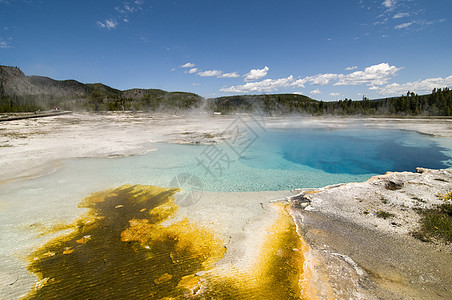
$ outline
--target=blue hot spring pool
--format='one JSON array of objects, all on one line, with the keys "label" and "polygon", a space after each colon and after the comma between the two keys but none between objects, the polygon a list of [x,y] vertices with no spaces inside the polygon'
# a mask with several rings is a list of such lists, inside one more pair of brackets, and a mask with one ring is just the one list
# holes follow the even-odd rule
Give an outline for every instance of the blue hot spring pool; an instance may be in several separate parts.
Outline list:
[{"label": "blue hot spring pool", "polygon": [[383,174],[388,171],[415,171],[415,167],[438,168],[448,168],[452,166],[452,139],[432,137],[409,131],[365,129],[314,129],[272,129],[251,131],[253,136],[234,141],[228,140],[218,145],[185,145],[161,143],[152,144],[153,150],[144,155],[118,158],[87,159],[74,159],[63,162],[63,166],[54,173],[31,180],[11,183],[1,187],[5,191],[12,189],[19,193],[28,193],[24,198],[39,194],[32,191],[46,191],[51,194],[83,197],[92,192],[124,184],[148,184],[162,186],[179,186],[184,182],[189,182],[192,188],[196,189],[220,192],[286,190],[296,188],[312,188],[346,182],[363,181],[374,175]]}]

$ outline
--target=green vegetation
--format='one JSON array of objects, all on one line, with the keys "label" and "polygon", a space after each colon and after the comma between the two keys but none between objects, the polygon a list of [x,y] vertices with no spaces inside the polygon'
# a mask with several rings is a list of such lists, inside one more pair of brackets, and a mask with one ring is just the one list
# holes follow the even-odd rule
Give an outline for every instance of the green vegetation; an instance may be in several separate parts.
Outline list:
[{"label": "green vegetation", "polygon": [[379,210],[376,214],[377,217],[381,218],[386,219],[390,218],[394,216],[394,214],[390,213],[385,211]]},{"label": "green vegetation", "polygon": [[452,243],[452,203],[446,203],[441,205],[434,209],[425,210],[421,211],[422,217],[421,225],[421,229],[413,235],[424,241],[429,241],[433,237],[439,238]]},{"label": "green vegetation", "polygon": [[249,113],[256,112],[260,112],[267,115],[301,114],[317,114],[319,108],[320,102],[312,99],[306,96],[294,94],[277,94],[273,95],[247,95],[237,96],[221,97],[208,100],[208,109],[215,111],[221,112],[226,114],[236,112],[245,112]]}]

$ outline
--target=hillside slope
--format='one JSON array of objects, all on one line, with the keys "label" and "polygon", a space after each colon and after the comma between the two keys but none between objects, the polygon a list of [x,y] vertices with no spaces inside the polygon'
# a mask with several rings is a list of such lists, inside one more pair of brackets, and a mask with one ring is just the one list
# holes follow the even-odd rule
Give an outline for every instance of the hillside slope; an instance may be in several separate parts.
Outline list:
[{"label": "hillside slope", "polygon": [[202,107],[204,99],[196,94],[181,92],[170,92],[154,89],[134,89],[121,91],[100,83],[84,84],[74,80],[65,80],[61,81],[41,76],[26,76],[18,67],[0,66],[0,112],[19,112],[24,111],[47,110],[55,106],[68,110],[86,110],[90,111],[107,110],[142,110],[176,111]]}]

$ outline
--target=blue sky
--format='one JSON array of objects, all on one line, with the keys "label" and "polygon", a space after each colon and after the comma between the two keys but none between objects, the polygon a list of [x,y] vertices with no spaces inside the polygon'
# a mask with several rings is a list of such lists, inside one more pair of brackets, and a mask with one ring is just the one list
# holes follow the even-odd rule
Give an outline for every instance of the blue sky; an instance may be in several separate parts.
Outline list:
[{"label": "blue sky", "polygon": [[133,88],[156,88],[172,91],[189,91],[208,97],[241,94],[286,93],[299,93],[321,100],[373,98],[401,95],[409,90],[421,94],[430,92],[434,87],[452,87],[452,39],[451,0],[346,0],[289,1],[247,0],[236,1],[194,0],[88,0],[68,1],[54,0],[0,0],[0,64],[20,67],[28,75],[42,75],[57,79],[73,79],[86,83],[100,82],[122,90]]}]

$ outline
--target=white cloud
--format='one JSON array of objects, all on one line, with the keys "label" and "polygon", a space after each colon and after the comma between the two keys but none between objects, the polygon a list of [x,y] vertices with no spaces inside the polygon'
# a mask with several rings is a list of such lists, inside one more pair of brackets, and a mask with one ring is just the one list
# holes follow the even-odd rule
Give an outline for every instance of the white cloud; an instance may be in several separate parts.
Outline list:
[{"label": "white cloud", "polygon": [[180,66],[180,68],[191,68],[195,67],[195,64],[188,62],[185,64]]},{"label": "white cloud", "polygon": [[222,71],[218,70],[206,70],[208,71],[204,71],[197,73],[198,76],[205,77],[213,77],[217,76],[217,77],[221,75],[222,73]]},{"label": "white cloud", "polygon": [[387,63],[380,63],[382,64],[375,65],[368,67],[362,71],[356,71],[352,73],[348,74],[336,74],[328,73],[305,77],[303,80],[305,84],[306,83],[317,85],[325,85],[333,83],[333,85],[358,85],[362,84],[377,85],[382,85],[387,83],[389,79],[397,73],[401,69],[394,66],[391,66]]},{"label": "white cloud", "polygon": [[236,72],[232,72],[230,73],[223,73],[223,74],[218,77],[220,78],[237,78],[241,76]]},{"label": "white cloud", "polygon": [[381,4],[384,6],[389,9],[390,9],[394,7],[396,3],[396,0],[386,0]]},{"label": "white cloud", "polygon": [[132,2],[123,2],[121,7],[116,7],[114,8],[118,13],[123,14],[134,13],[138,11],[142,10],[143,1],[134,1]]},{"label": "white cloud", "polygon": [[402,29],[407,28],[413,24],[413,22],[405,22],[407,23],[403,23],[394,27],[396,29]]},{"label": "white cloud", "polygon": [[429,93],[435,88],[452,87],[452,75],[445,78],[440,77],[436,78],[431,78],[412,82],[408,82],[403,84],[396,83],[390,84],[380,88],[378,91],[379,94],[384,95],[398,95],[405,94],[409,91],[414,92],[419,94],[422,93]]},{"label": "white cloud", "polygon": [[0,48],[2,49],[6,49],[11,47],[9,43],[8,42],[4,40],[0,37]]},{"label": "white cloud", "polygon": [[112,29],[118,27],[118,22],[114,19],[121,20],[125,23],[128,23],[130,20],[129,16],[138,12],[142,10],[142,6],[144,3],[144,1],[138,0],[136,1],[131,1],[129,2],[125,1],[121,1],[121,6],[117,6],[113,8],[117,12],[116,15],[109,19],[107,19],[103,22],[98,21],[97,24],[99,27],[108,29]]},{"label": "white cloud", "polygon": [[334,86],[343,85],[357,85],[366,84],[370,86],[378,86],[386,84],[401,69],[394,66],[391,66],[387,63],[382,63],[380,64],[371,66],[364,69],[364,71],[356,71],[346,75],[329,73],[306,77],[301,79],[295,80],[291,74],[288,78],[274,79],[266,79],[261,81],[253,82],[221,89],[222,92],[234,92],[238,93],[259,92],[269,92],[276,91],[280,88],[295,87],[304,88],[306,84],[315,85],[322,85],[333,84]]},{"label": "white cloud", "polygon": [[314,90],[313,90],[309,93],[315,95],[316,95],[321,93],[322,92],[318,89]]},{"label": "white cloud", "polygon": [[117,28],[116,27],[118,23],[115,20],[111,19],[107,19],[106,21],[105,19],[105,22],[107,29]]},{"label": "white cloud", "polygon": [[244,75],[245,79],[245,81],[255,81],[260,79],[266,76],[269,70],[270,69],[266,66],[262,69],[254,69],[250,70],[250,72]]},{"label": "white cloud", "polygon": [[188,62],[183,65],[182,65],[178,68],[186,68],[186,69],[190,68],[191,69],[185,71],[185,73],[189,74],[193,74],[197,73],[198,76],[205,77],[209,77],[228,78],[237,78],[241,76],[236,72],[227,73],[223,73],[223,71],[219,70],[209,70],[203,71],[195,67],[195,64],[191,63],[192,62]]},{"label": "white cloud", "polygon": [[328,95],[335,97],[340,96],[340,93],[333,92]]},{"label": "white cloud", "polygon": [[9,44],[8,43],[4,41],[0,41],[0,48],[4,49],[9,48],[10,48]]},{"label": "white cloud", "polygon": [[377,90],[381,88],[377,86],[372,86],[368,88],[370,89],[368,90]]},{"label": "white cloud", "polygon": [[344,69],[348,71],[349,70],[353,70],[359,68],[356,66],[350,66],[352,67],[348,67]]},{"label": "white cloud", "polygon": [[344,75],[342,74],[338,75],[338,81],[334,84],[335,86],[344,85],[358,85],[362,84],[375,85],[383,85],[387,83],[391,77],[395,76],[397,72],[401,69],[394,66],[391,66],[387,63],[380,63],[382,64],[375,65],[368,67],[363,71],[356,71],[350,74]]},{"label": "white cloud", "polygon": [[[379,26],[386,35],[390,26],[391,30],[416,29],[417,31],[424,30],[429,26],[438,22],[437,20],[430,20],[424,16],[428,10],[428,3],[419,3],[423,1],[409,0],[377,0],[382,4],[377,8],[376,19],[369,22],[374,25]],[[404,22],[401,20],[407,20]]]},{"label": "white cloud", "polygon": [[309,82],[310,84],[319,85],[326,85],[330,83],[332,81],[337,79],[342,75],[336,74],[327,73],[325,74],[320,74],[313,76],[309,76],[303,79],[305,83],[306,82]]},{"label": "white cloud", "polygon": [[301,79],[294,81],[291,85],[291,86],[300,87],[298,88],[303,88],[305,87],[306,79]]},{"label": "white cloud", "polygon": [[289,77],[274,80],[272,79],[266,79],[262,81],[256,82],[249,82],[243,85],[233,86],[227,88],[223,88],[219,91],[226,92],[242,93],[255,92],[268,92],[277,91],[279,88],[295,86],[300,86],[297,84],[298,80],[294,82],[294,78],[291,74]]},{"label": "white cloud", "polygon": [[393,18],[394,19],[404,18],[410,16],[410,14],[408,13],[398,13],[394,15]]},{"label": "white cloud", "polygon": [[118,23],[113,19],[106,19],[104,22],[98,21],[97,24],[100,28],[113,29],[117,27]]}]

